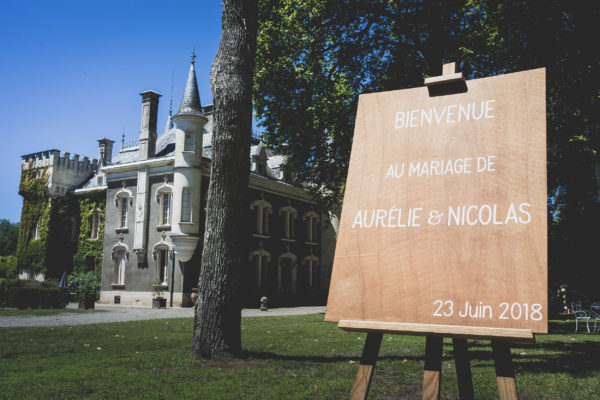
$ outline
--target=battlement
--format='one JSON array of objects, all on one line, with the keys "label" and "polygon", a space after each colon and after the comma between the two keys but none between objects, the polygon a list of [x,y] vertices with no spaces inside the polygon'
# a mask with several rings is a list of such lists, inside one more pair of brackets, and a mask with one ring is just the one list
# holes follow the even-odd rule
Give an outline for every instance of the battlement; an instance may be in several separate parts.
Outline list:
[{"label": "battlement", "polygon": [[86,155],[81,160],[79,155],[74,153],[71,158],[71,153],[65,152],[61,157],[60,150],[52,149],[40,152],[22,155],[22,169],[25,170],[52,167],[58,169],[67,169],[88,174],[96,170],[99,162],[95,159],[90,160]]},{"label": "battlement", "polygon": [[33,170],[44,170],[48,179],[48,192],[52,197],[59,196],[64,196],[69,191],[77,187],[88,179],[98,169],[98,162],[95,158],[91,160],[87,157],[80,158],[79,154],[73,154],[73,156],[68,152],[61,154],[59,150],[53,149],[22,156],[22,171]]}]

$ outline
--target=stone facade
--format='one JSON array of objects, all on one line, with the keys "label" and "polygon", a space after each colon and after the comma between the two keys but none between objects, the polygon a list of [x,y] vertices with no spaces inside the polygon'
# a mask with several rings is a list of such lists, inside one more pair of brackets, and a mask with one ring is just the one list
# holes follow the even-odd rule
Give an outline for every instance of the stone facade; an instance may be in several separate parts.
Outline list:
[{"label": "stone facade", "polygon": [[[201,107],[199,99],[193,60],[178,114],[171,118],[171,110],[164,131],[160,136],[155,132],[160,94],[152,91],[142,92],[142,120],[139,144],[127,147],[123,144],[119,152],[113,156],[111,139],[99,139],[99,160],[68,161],[79,166],[69,168],[69,177],[49,181],[48,188],[58,195],[77,198],[101,191],[105,192],[105,208],[102,213],[103,235],[100,303],[150,306],[153,296],[152,287],[162,289],[164,297],[175,306],[191,306],[190,295],[198,283],[202,252],[205,202],[209,180],[212,149],[212,106]],[[249,158],[250,173],[247,221],[240,221],[240,228],[248,230],[248,242],[242,251],[247,262],[242,271],[242,298],[246,306],[259,308],[261,296],[269,297],[271,306],[290,305],[324,304],[329,282],[334,251],[336,230],[326,214],[319,212],[308,191],[292,183],[292,176],[286,168],[284,158],[274,154],[260,141],[254,140]],[[56,150],[40,153],[43,157],[24,156],[24,166],[59,158]],[[51,176],[59,178],[56,168]]]}]

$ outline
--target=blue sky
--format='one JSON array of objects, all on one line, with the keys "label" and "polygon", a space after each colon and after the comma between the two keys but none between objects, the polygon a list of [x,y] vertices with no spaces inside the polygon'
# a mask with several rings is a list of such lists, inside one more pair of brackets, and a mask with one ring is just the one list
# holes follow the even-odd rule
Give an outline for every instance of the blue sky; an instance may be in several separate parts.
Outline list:
[{"label": "blue sky", "polygon": [[0,120],[2,144],[0,148],[0,218],[19,221],[22,201],[18,193],[21,155],[55,148],[63,152],[97,158],[97,139],[105,137],[115,140],[115,153],[120,147],[121,133],[125,131],[127,141],[137,140],[140,127],[142,90],[155,90],[163,95],[159,108],[158,127],[161,134],[168,114],[171,78],[174,73],[173,94],[173,107],[177,112],[187,75],[192,47],[197,51],[196,68],[202,104],[212,103],[209,82],[210,66],[217,50],[220,37],[222,8],[220,1],[63,1],[16,1],[3,3],[0,27]]}]

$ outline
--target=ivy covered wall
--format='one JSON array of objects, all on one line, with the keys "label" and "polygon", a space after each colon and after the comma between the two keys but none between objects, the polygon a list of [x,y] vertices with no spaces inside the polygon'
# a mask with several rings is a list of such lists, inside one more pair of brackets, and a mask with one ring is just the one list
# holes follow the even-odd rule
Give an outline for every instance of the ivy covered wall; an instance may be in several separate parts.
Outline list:
[{"label": "ivy covered wall", "polygon": [[[76,196],[70,193],[65,196],[51,198],[48,194],[48,177],[47,170],[23,170],[19,191],[23,198],[23,205],[17,250],[17,266],[18,270],[29,269],[31,278],[41,273],[47,278],[59,280],[64,272],[79,271],[94,271],[100,279],[102,264],[102,251],[104,232],[104,216],[106,192],[103,190],[91,192]],[[94,214],[98,215],[98,224],[97,235],[92,236],[92,221]]]},{"label": "ivy covered wall", "polygon": [[[73,269],[79,272],[94,271],[100,281],[102,270],[102,257],[104,237],[104,226],[106,203],[106,192],[102,190],[87,193],[84,195],[78,195],[76,199],[78,204],[79,233],[76,252],[73,257]],[[97,237],[92,236],[92,231],[94,227],[94,218],[96,214],[98,217]]]},{"label": "ivy covered wall", "polygon": [[[48,175],[46,170],[27,170],[22,172],[21,180],[19,188],[19,193],[23,198],[23,204],[17,250],[17,267],[19,270],[28,268],[33,276],[39,273],[46,275],[47,271],[46,266],[46,256],[48,229],[50,217],[50,200],[47,191]],[[37,225],[37,239],[35,238],[36,227]]]}]

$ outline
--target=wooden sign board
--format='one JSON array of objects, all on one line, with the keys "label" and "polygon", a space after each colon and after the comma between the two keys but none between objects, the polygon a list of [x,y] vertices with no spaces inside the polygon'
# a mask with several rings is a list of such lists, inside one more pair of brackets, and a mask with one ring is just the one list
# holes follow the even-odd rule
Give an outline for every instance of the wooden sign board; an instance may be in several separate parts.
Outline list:
[{"label": "wooden sign board", "polygon": [[427,325],[442,326],[504,329],[507,337],[521,329],[547,333],[547,233],[545,68],[468,81],[466,92],[432,97],[426,87],[360,95],[353,144],[325,320],[336,322],[342,320],[402,323],[427,333]]}]

